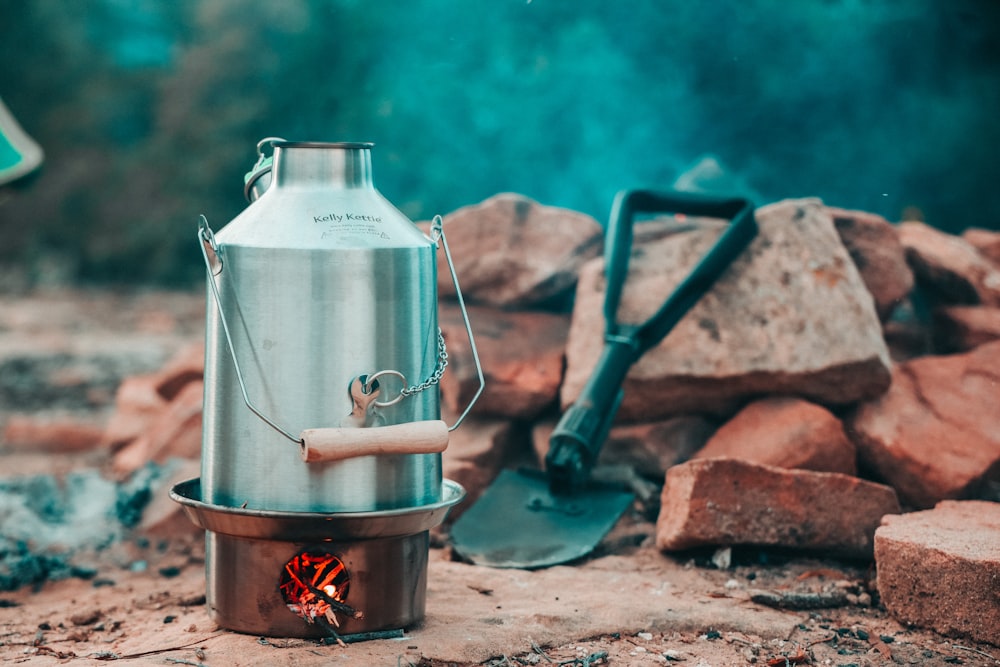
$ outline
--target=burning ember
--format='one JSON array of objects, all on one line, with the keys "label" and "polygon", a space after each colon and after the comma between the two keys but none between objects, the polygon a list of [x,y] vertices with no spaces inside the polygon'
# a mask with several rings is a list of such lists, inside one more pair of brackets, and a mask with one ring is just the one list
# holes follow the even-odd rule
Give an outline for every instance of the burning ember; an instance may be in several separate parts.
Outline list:
[{"label": "burning ember", "polygon": [[322,552],[301,552],[286,563],[279,584],[279,588],[289,609],[310,624],[319,622],[330,630],[341,625],[336,615],[340,613],[350,618],[360,619],[364,614],[346,604],[350,581],[350,575],[344,563],[334,555]]}]

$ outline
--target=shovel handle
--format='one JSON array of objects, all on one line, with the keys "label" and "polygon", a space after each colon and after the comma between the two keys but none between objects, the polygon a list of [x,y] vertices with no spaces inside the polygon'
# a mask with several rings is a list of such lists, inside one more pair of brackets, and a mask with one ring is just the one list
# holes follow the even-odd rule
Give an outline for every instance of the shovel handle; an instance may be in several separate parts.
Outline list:
[{"label": "shovel handle", "polygon": [[[631,190],[618,193],[614,202],[606,234],[605,253],[605,269],[607,280],[604,308],[607,337],[626,335],[637,345],[640,355],[660,342],[701,297],[713,287],[714,283],[757,234],[753,202],[739,197],[725,197],[676,191],[660,192],[644,190]],[[730,220],[730,224],[709,251],[670,295],[657,312],[639,327],[618,325],[617,310],[627,274],[632,245],[634,217],[636,213],[677,213]]]},{"label": "shovel handle", "polygon": [[[573,493],[584,484],[606,438],[623,397],[621,385],[630,367],[649,349],[659,343],[706,292],[757,234],[753,203],[740,197],[721,197],[680,192],[656,192],[644,190],[621,191],[615,199],[606,233],[605,252],[606,288],[604,306],[606,325],[604,350],[595,368],[576,401],[564,413],[550,438],[550,448],[546,458],[546,468],[551,490],[555,493]],[[634,217],[638,213],[674,213],[730,219],[731,223],[707,253],[689,274],[672,292],[657,312],[643,324],[618,324],[617,312],[628,269],[632,246]]]},{"label": "shovel handle", "polygon": [[563,414],[550,437],[550,447],[546,457],[546,468],[551,492],[558,494],[570,494],[578,490],[584,483],[603,443],[607,437],[612,423],[624,396],[621,386],[625,376],[638,355],[636,348],[625,341],[616,340],[606,343],[599,360],[580,396]]},{"label": "shovel handle", "polygon": [[368,428],[319,428],[303,430],[301,434],[301,459],[307,463],[340,461],[361,456],[403,454],[427,454],[444,452],[450,440],[448,426],[441,420],[422,421]]}]

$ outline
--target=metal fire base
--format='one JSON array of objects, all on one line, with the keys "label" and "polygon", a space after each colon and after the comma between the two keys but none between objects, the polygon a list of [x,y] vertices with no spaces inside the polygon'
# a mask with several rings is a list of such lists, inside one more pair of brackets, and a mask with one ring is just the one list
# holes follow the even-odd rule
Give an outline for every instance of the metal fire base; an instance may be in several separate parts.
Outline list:
[{"label": "metal fire base", "polygon": [[206,530],[206,600],[210,617],[222,627],[239,632],[274,637],[324,638],[333,635],[327,623],[309,623],[290,609],[278,585],[287,562],[304,552],[320,552],[336,556],[344,564],[351,580],[345,603],[364,614],[360,619],[338,614],[339,626],[332,628],[339,635],[353,635],[408,627],[422,620],[425,614],[429,529],[440,524],[452,506],[460,502],[466,493],[460,485],[447,479],[443,482],[441,502],[404,509],[343,513],[314,513],[253,510],[215,505],[201,501],[200,478],[177,484],[169,493],[196,525]]}]

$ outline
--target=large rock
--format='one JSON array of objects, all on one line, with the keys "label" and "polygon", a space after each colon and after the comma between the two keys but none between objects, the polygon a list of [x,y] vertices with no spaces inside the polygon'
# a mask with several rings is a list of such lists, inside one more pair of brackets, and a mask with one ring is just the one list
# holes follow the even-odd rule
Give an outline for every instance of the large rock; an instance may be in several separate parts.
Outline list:
[{"label": "large rock", "polygon": [[722,458],[694,460],[671,468],[667,473],[656,530],[656,542],[660,549],[670,551],[702,546],[747,544],[785,547],[830,553],[853,558],[871,558],[873,551],[873,538],[882,516],[900,512],[897,496],[891,488],[842,474],[787,469]]},{"label": "large rock", "polygon": [[875,554],[877,566],[877,585],[882,602],[891,614],[905,624],[928,627],[948,636],[966,637],[1000,646],[1000,503],[981,501],[944,501],[931,510],[896,516],[886,516],[875,534]]},{"label": "large rock", "polygon": [[131,473],[151,461],[162,463],[171,458],[199,459],[201,454],[202,430],[203,381],[197,380],[186,384],[166,407],[153,418],[144,432],[117,452],[113,457],[112,466],[115,472],[124,475]]},{"label": "large rock", "polygon": [[852,475],[856,473],[856,450],[854,444],[847,438],[840,420],[827,409],[800,399],[777,396],[752,402],[721,427],[692,458],[735,458],[759,464]]},{"label": "large rock", "polygon": [[[443,226],[464,296],[469,302],[512,308],[531,306],[552,300],[571,291],[576,282],[578,269],[586,261],[598,255],[602,245],[602,228],[596,220],[582,213],[555,207],[545,206],[518,194],[505,193],[496,195],[475,206],[464,207],[444,216]],[[438,289],[441,297],[451,297],[456,294],[441,252],[439,256]]]},{"label": "large rock", "polygon": [[989,342],[1000,340],[1000,307],[974,306],[945,306],[934,311],[934,338],[936,348],[941,352],[965,352]]},{"label": "large rock", "polygon": [[[470,307],[468,312],[486,382],[485,388],[471,414],[527,419],[533,418],[556,403],[563,374],[565,345],[569,327],[569,316],[535,312],[507,312],[494,309]],[[442,304],[440,311],[440,324],[448,347],[449,365],[440,382],[442,400],[451,411],[462,412],[479,389],[479,381],[463,318],[457,306]]]},{"label": "large rock", "polygon": [[[649,421],[681,413],[730,411],[744,399],[763,394],[799,395],[825,405],[843,405],[877,396],[887,389],[890,379],[890,363],[873,300],[838,236],[830,215],[818,199],[783,201],[757,210],[760,235],[665,339],[634,366],[625,381],[626,396],[620,412],[624,420]],[[650,316],[697,263],[721,232],[715,227],[676,235],[636,248],[617,319],[624,322],[641,322]],[[560,399],[564,407],[575,401],[600,356],[603,341],[604,280],[602,262],[596,259],[581,270],[567,350],[567,368]]]},{"label": "large rock", "polygon": [[899,365],[894,369],[892,387],[884,396],[860,406],[847,421],[848,432],[857,445],[860,460],[896,489],[902,501],[918,508],[929,508],[942,499],[962,498],[976,492],[981,483],[1000,474],[1000,356],[1000,341],[981,346],[966,354],[922,357]]},{"label": "large rock", "polygon": [[156,418],[167,409],[168,404],[190,383],[198,382],[200,387],[204,372],[204,342],[195,342],[182,347],[156,372],[131,376],[124,379],[118,387],[115,398],[115,409],[106,426],[103,440],[104,444],[113,450],[119,449],[142,435]]},{"label": "large rock", "polygon": [[962,232],[961,237],[979,251],[982,255],[995,264],[1000,266],[1000,232],[979,228],[968,228]]},{"label": "large rock", "polygon": [[942,303],[1000,305],[1000,269],[980,253],[968,240],[937,230],[922,222],[910,221],[899,224],[899,238],[906,251],[907,259],[914,271],[918,282],[935,301]]},{"label": "large rock", "polygon": [[87,451],[98,447],[103,442],[104,427],[91,421],[66,415],[48,414],[13,414],[6,418],[2,431],[0,445],[15,450],[39,452],[63,453]]},{"label": "large rock", "polygon": [[886,320],[913,288],[914,277],[907,263],[903,246],[900,242],[895,228],[885,218],[872,213],[827,207],[838,233],[866,286],[874,298],[877,312],[882,320]]},{"label": "large rock", "polygon": [[895,362],[899,362],[935,353],[934,340],[932,326],[922,304],[914,303],[914,299],[908,298],[897,308],[890,319],[883,323],[883,337],[889,350],[891,359]]},{"label": "large rock", "polygon": [[115,409],[108,421],[103,437],[103,444],[113,451],[120,449],[141,435],[151,421],[167,407],[168,401],[158,391],[160,377],[156,374],[143,374],[125,378],[118,387],[115,399]]},{"label": "large rock", "polygon": [[195,536],[200,537],[204,535],[204,529],[197,527],[184,513],[182,505],[171,498],[168,491],[178,483],[198,477],[200,473],[200,460],[177,458],[167,462],[163,469],[167,474],[165,478],[158,480],[158,492],[152,494],[149,503],[142,511],[142,516],[135,528],[138,533],[144,536],[160,539],[174,539],[187,536]]}]

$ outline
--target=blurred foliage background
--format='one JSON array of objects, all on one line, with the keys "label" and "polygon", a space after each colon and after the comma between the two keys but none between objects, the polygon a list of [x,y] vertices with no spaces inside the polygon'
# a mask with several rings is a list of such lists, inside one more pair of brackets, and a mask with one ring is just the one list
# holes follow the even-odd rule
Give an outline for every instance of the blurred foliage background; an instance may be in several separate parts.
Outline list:
[{"label": "blurred foliage background", "polygon": [[0,97],[47,154],[41,172],[0,190],[0,290],[66,283],[191,286],[201,279],[201,258],[195,243],[196,217],[203,212],[217,229],[243,209],[242,176],[254,163],[256,141],[267,136],[316,141],[373,140],[375,185],[412,219],[425,219],[509,190],[605,219],[615,191],[633,186],[667,187],[703,154],[714,154],[762,203],[789,196],[819,196],[830,204],[873,211],[897,221],[905,209],[950,232],[973,226],[1000,228],[1000,3],[995,0],[711,0],[636,0],[630,3],[601,0],[288,0],[268,3],[220,0],[0,0]]}]

